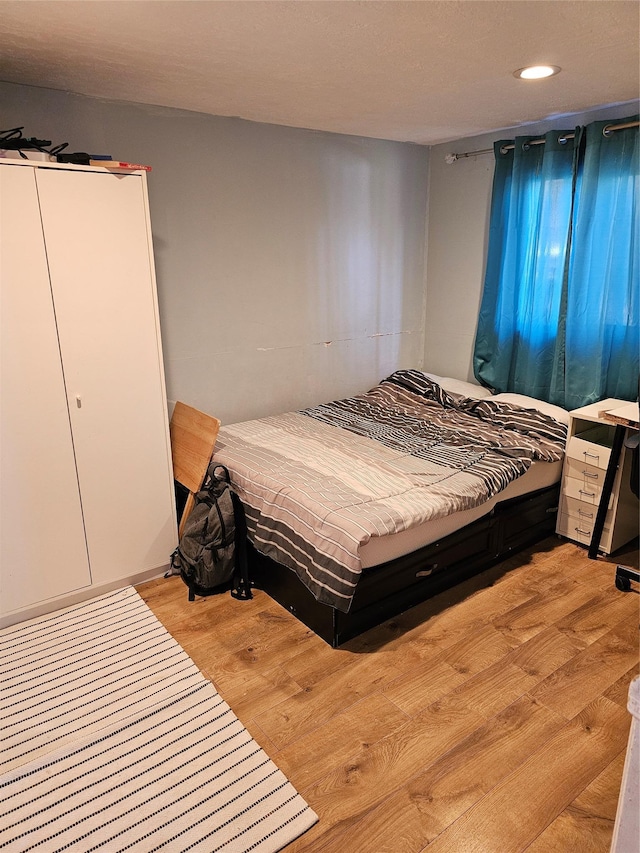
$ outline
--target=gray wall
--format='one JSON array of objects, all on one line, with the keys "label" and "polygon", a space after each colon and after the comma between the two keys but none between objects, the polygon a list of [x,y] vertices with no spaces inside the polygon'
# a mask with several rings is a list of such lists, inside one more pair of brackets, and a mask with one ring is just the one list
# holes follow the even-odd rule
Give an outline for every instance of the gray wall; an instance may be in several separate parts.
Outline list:
[{"label": "gray wall", "polygon": [[494,140],[633,114],[633,105],[625,105],[428,148],[412,145],[273,126],[176,110],[102,101],[48,90],[0,83],[0,128],[24,125],[26,134],[69,143],[69,151],[87,151],[150,164],[149,187],[169,402],[179,399],[230,422],[298,408],[366,390],[397,367],[416,367],[462,379],[472,379],[472,352],[483,281],[493,166],[492,153],[445,163],[445,154],[490,148]]},{"label": "gray wall", "polygon": [[511,139],[517,135],[540,134],[555,128],[567,130],[592,121],[625,117],[634,114],[637,105],[626,105],[564,117],[524,127],[435,146],[430,149],[429,203],[427,257],[424,369],[440,375],[448,375],[460,379],[473,379],[472,361],[477,319],[482,294],[489,224],[489,215],[494,165],[493,153],[462,159],[450,164],[445,161],[446,154],[468,152],[490,148],[498,139]]},{"label": "gray wall", "polygon": [[217,416],[227,423],[301,407],[365,390],[398,367],[421,367],[424,348],[424,269],[428,166],[427,147],[272,126],[169,109],[108,102],[37,88],[0,83],[1,129],[24,125],[24,134],[69,143],[68,151],[86,151],[151,165],[149,188],[168,394],[170,401],[181,400]]}]

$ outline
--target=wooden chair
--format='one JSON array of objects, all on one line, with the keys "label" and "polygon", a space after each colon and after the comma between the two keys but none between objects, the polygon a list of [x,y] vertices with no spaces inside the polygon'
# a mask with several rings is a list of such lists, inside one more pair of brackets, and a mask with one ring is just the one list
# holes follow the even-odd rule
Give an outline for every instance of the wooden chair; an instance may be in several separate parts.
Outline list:
[{"label": "wooden chair", "polygon": [[187,519],[194,506],[194,493],[201,489],[214,448],[220,424],[219,420],[181,402],[177,402],[170,421],[170,431],[174,480],[188,493],[183,511],[179,517],[179,536],[181,536]]}]

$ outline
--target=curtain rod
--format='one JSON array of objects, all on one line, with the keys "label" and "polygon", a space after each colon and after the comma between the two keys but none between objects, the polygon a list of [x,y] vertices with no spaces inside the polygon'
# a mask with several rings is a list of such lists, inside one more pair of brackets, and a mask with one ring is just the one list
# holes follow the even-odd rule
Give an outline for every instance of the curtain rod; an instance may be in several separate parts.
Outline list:
[{"label": "curtain rod", "polygon": [[[451,164],[460,159],[475,156],[493,153],[494,149],[490,148],[457,154],[453,153],[445,155],[445,162]],[[615,125],[611,124],[604,126],[602,133],[606,138],[613,132],[620,130],[632,128],[640,126],[640,122],[635,121]],[[575,138],[575,133],[568,133],[559,137],[558,141],[563,144],[570,139]],[[501,152],[515,149],[515,143],[502,145]],[[544,139],[534,139],[526,144],[533,145],[538,145],[546,143]]]}]

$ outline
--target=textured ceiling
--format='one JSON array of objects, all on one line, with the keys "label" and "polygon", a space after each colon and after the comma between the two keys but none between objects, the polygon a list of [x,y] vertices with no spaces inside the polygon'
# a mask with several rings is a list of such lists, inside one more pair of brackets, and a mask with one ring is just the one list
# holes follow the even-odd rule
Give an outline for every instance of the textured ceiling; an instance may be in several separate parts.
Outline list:
[{"label": "textured ceiling", "polygon": [[[427,0],[380,2],[376,0],[288,0],[132,0],[0,0],[0,80],[52,88],[97,97],[173,107],[276,124],[428,144],[433,144],[608,105],[633,101],[639,97],[639,3],[635,0]],[[542,81],[519,81],[511,75],[516,68],[540,62],[562,66],[562,74]]]}]

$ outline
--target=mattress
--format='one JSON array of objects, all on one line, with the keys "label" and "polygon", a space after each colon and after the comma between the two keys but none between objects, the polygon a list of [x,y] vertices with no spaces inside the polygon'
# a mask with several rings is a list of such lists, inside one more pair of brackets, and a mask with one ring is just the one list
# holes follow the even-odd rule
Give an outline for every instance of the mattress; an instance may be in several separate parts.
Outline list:
[{"label": "mattress", "polygon": [[528,471],[508,486],[500,493],[479,506],[446,516],[425,522],[420,525],[401,532],[383,537],[374,537],[361,547],[359,552],[363,570],[377,566],[415,551],[449,535],[490,513],[494,506],[499,502],[522,496],[553,485],[561,480],[562,461],[555,462],[534,462]]}]

